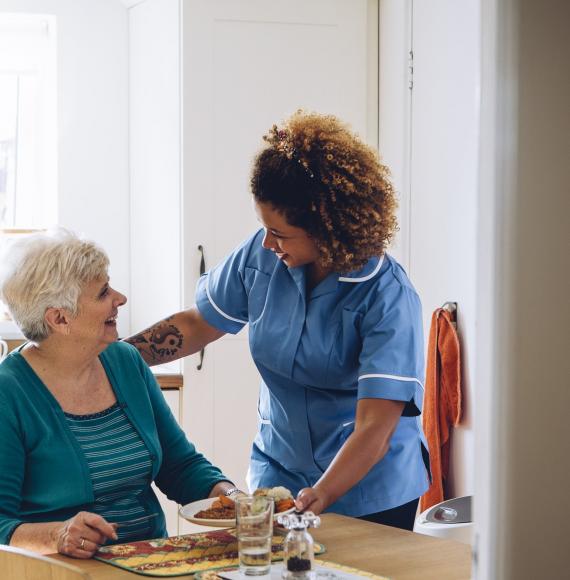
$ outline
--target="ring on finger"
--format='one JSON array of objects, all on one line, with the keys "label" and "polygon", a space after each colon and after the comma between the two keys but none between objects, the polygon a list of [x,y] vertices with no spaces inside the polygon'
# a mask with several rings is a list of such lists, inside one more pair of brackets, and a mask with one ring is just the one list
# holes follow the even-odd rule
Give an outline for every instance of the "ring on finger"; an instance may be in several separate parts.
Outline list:
[{"label": "ring on finger", "polygon": [[82,537],[80,543],[80,547],[83,551],[85,548],[85,538]]}]

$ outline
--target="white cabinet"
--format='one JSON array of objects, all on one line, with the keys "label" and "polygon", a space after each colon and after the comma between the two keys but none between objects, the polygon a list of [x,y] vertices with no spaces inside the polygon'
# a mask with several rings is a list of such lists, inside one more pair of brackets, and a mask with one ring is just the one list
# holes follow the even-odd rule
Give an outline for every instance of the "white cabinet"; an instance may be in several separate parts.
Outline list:
[{"label": "white cabinet", "polygon": [[[153,483],[152,486],[160,502],[162,508],[165,514],[168,534],[170,536],[177,535],[179,532],[179,527],[178,504],[168,499]],[[172,389],[170,390],[162,390],[163,394],[174,416],[178,420],[180,420],[180,405],[181,391],[177,389]]]},{"label": "white cabinet", "polygon": [[[129,8],[129,111],[131,242],[131,332],[139,331],[156,321],[182,308],[181,231],[180,209],[181,205],[180,146],[181,129],[179,52],[180,0],[145,0]],[[166,516],[168,535],[179,534],[178,505],[168,499],[153,485]],[[162,390],[175,418],[182,424],[181,409],[182,390]],[[164,366],[160,372],[180,374],[181,362]]]},{"label": "white cabinet", "polygon": [[[259,228],[250,202],[249,179],[252,159],[262,144],[261,137],[271,126],[300,108],[338,115],[349,123],[364,137],[376,143],[377,83],[370,82],[369,69],[377,70],[377,39],[375,27],[369,28],[369,11],[375,3],[364,0],[263,1],[255,0],[190,0],[183,3],[182,31],[183,79],[182,87],[184,204],[183,222],[184,250],[184,298],[186,304],[192,304],[199,271],[198,244],[204,247],[207,267],[212,267],[239,243]],[[236,336],[227,336],[207,348],[202,369],[198,371],[196,357],[185,360],[184,375],[186,388],[184,400],[185,427],[193,440],[236,484],[244,488],[251,443],[255,434],[259,377],[249,354],[247,329]]]},{"label": "white cabinet", "polygon": [[[138,330],[173,311],[193,303],[200,262],[199,244],[204,247],[207,268],[213,265],[259,227],[251,207],[248,182],[252,158],[262,143],[261,136],[274,124],[300,108],[338,115],[375,146],[377,141],[378,85],[377,0],[368,0],[183,0],[146,0],[130,8],[131,108],[131,161],[132,331]],[[251,443],[255,432],[259,376],[250,358],[246,330],[236,336],[227,336],[207,348],[202,369],[198,370],[198,355],[184,360],[183,427],[191,440],[240,487],[244,488]]]}]

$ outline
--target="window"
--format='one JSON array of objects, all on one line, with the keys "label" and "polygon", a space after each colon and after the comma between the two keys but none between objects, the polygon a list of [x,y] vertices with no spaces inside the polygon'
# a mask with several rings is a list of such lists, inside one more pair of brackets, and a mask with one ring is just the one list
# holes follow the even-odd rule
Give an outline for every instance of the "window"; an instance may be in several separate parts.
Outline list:
[{"label": "window", "polygon": [[[20,14],[0,14],[0,232],[5,240],[10,237],[29,233],[30,229],[38,229],[57,222],[57,88],[56,65],[56,26],[55,16]],[[0,302],[0,335],[4,338],[17,338],[19,334],[14,323],[10,321],[4,305]]]},{"label": "window", "polygon": [[0,228],[34,228],[43,227],[57,221],[57,97],[55,16],[16,14],[0,14]]}]

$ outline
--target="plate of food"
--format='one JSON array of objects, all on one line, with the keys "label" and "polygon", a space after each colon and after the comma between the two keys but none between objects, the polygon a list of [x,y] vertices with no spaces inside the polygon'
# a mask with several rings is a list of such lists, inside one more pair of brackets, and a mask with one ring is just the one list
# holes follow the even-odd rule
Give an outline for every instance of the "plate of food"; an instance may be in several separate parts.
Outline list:
[{"label": "plate of food", "polygon": [[[235,515],[235,506],[234,502],[230,497],[220,496],[215,498],[209,498],[193,502],[180,507],[179,510],[180,515],[189,522],[206,526],[219,527],[228,527],[235,526],[236,522]],[[295,511],[294,499],[290,491],[286,488],[280,486],[272,488],[261,488],[255,491],[253,495],[263,495],[273,498],[275,502],[274,519],[276,520],[278,516]]]}]

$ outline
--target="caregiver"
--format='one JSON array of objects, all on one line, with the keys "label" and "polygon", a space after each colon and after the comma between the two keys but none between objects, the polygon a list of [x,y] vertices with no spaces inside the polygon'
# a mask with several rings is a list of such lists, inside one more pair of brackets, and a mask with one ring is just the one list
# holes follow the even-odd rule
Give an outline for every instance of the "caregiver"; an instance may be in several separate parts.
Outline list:
[{"label": "caregiver", "polygon": [[[297,507],[317,512],[331,511],[412,530],[418,499],[428,489],[428,458],[419,420],[423,393],[423,338],[420,301],[404,270],[384,251],[397,228],[395,195],[385,166],[381,164],[376,153],[336,118],[298,111],[281,127],[274,126],[264,138],[265,144],[254,161],[251,183],[255,211],[263,227],[199,280],[195,306],[173,316],[128,339],[151,366],[191,354],[227,333],[237,333],[248,323],[252,357],[261,375],[258,432],[253,443],[249,476],[251,488],[285,485],[297,495]],[[174,342],[168,332],[178,335]]]}]

